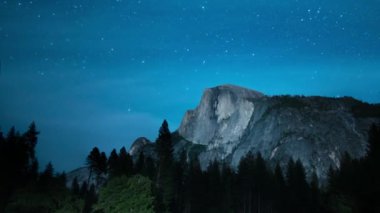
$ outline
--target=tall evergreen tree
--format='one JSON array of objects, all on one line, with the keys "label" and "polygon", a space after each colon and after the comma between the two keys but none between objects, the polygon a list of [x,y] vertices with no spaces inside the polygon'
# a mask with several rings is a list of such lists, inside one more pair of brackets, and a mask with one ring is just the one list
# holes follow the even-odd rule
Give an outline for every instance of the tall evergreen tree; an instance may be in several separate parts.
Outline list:
[{"label": "tall evergreen tree", "polygon": [[85,194],[84,202],[84,206],[83,213],[89,213],[93,212],[93,206],[97,201],[96,188],[94,184],[91,184],[90,188],[86,195]]},{"label": "tall evergreen tree", "polygon": [[205,198],[205,189],[207,189],[207,182],[203,173],[201,169],[200,163],[198,158],[193,158],[190,162],[188,178],[187,178],[185,186],[186,191],[185,194],[186,197],[185,208],[184,212],[194,213],[198,212],[202,212],[205,210],[204,207],[207,206],[207,201]]},{"label": "tall evergreen tree", "polygon": [[119,155],[117,153],[115,149],[113,149],[110,154],[108,161],[108,166],[109,174],[111,178],[117,176],[119,176],[121,174],[120,163]]},{"label": "tall evergreen tree", "polygon": [[370,131],[370,137],[369,139],[370,149],[367,160],[368,162],[367,164],[370,172],[369,172],[368,176],[369,178],[367,182],[367,186],[370,187],[369,194],[370,194],[369,199],[369,205],[371,205],[370,211],[375,212],[380,212],[380,203],[378,199],[379,196],[380,198],[380,172],[379,168],[380,162],[380,126],[378,125],[373,125]]},{"label": "tall evergreen tree", "polygon": [[54,168],[51,162],[49,162],[46,166],[45,170],[41,173],[39,181],[40,185],[45,189],[46,189],[52,186],[53,184],[54,172]]},{"label": "tall evergreen tree", "polygon": [[374,163],[375,164],[380,164],[380,128],[378,125],[374,124],[373,124],[370,129],[369,131],[368,148],[367,159]]},{"label": "tall evergreen tree", "polygon": [[314,171],[311,176],[310,187],[310,193],[311,205],[311,209],[310,209],[312,213],[318,213],[322,211],[321,206],[321,200],[320,198],[321,196],[319,188],[319,183],[317,174]]},{"label": "tall evergreen tree", "polygon": [[223,189],[221,181],[220,166],[218,161],[214,159],[209,165],[207,169],[206,175],[207,179],[207,188],[206,197],[208,208],[207,212],[213,213],[212,212],[218,213],[223,211],[221,203],[222,199]]},{"label": "tall evergreen tree", "polygon": [[235,174],[234,172],[227,163],[223,162],[221,170],[221,184],[223,192],[221,195],[222,196],[221,201],[221,207],[224,211],[225,212],[233,212],[235,200],[234,201],[235,193]]},{"label": "tall evergreen tree", "polygon": [[76,176],[72,182],[71,189],[71,191],[74,193],[72,194],[79,195],[80,191],[80,187]]},{"label": "tall evergreen tree", "polygon": [[133,173],[134,168],[133,163],[133,162],[132,158],[128,152],[127,152],[125,147],[123,147],[120,149],[119,156],[120,168],[121,174],[128,176],[131,176]]},{"label": "tall evergreen tree", "polygon": [[94,147],[88,156],[86,160],[87,162],[87,166],[89,167],[90,171],[88,179],[89,184],[90,183],[92,174],[93,175],[94,173],[96,178],[96,183],[97,185],[101,185],[105,180],[105,177],[104,177],[107,172],[107,158],[105,153],[104,152],[100,153],[99,149],[96,147]]},{"label": "tall evergreen tree", "polygon": [[266,208],[273,205],[271,202],[269,206],[270,196],[269,197],[270,188],[270,176],[267,169],[265,160],[262,157],[261,153],[260,152],[256,154],[255,165],[254,169],[255,169],[254,175],[255,173],[255,184],[254,201],[255,207],[257,212],[265,212]]},{"label": "tall evergreen tree", "polygon": [[145,176],[149,177],[151,180],[155,180],[156,176],[156,167],[155,162],[152,158],[148,156],[145,160],[144,168],[143,169],[142,174]]},{"label": "tall evergreen tree", "polygon": [[100,166],[99,164],[101,157],[100,151],[99,151],[98,147],[94,147],[90,153],[87,157],[87,160],[86,158],[87,165],[90,171],[88,179],[88,181],[86,182],[90,183],[92,175],[95,174],[97,174],[96,175],[100,173],[99,168],[100,170]]},{"label": "tall evergreen tree", "polygon": [[31,181],[36,181],[38,177],[39,164],[37,159],[33,159],[33,160],[30,167],[30,174],[29,174]]},{"label": "tall evergreen tree", "polygon": [[81,198],[85,198],[86,194],[87,196],[88,190],[88,185],[87,181],[83,181],[81,186],[80,188],[79,195]]},{"label": "tall evergreen tree", "polygon": [[27,132],[23,135],[26,141],[28,147],[29,155],[31,161],[35,159],[35,147],[37,143],[39,131],[38,133],[35,122],[32,122],[29,127]]},{"label": "tall evergreen tree", "polygon": [[187,159],[186,152],[183,150],[180,155],[179,160],[175,162],[174,169],[174,182],[175,186],[174,199],[173,211],[176,212],[183,212],[185,204],[185,177],[187,174],[188,167],[187,163]]},{"label": "tall evergreen tree", "polygon": [[253,207],[254,199],[255,181],[255,159],[254,155],[250,152],[248,152],[246,156],[241,159],[238,166],[237,181],[237,188],[238,186],[237,192],[238,196],[240,193],[240,198],[238,201],[238,206],[237,204],[238,209],[235,211],[242,212],[253,212],[254,210],[254,205]]},{"label": "tall evergreen tree", "polygon": [[285,211],[287,198],[287,190],[284,175],[281,166],[278,164],[276,164],[276,165],[273,176],[273,190],[274,208],[278,211],[276,212],[281,212]]},{"label": "tall evergreen tree", "polygon": [[107,179],[106,175],[108,171],[108,162],[107,157],[105,153],[106,152],[101,152],[98,164],[99,166],[97,170],[96,171],[97,179],[96,181],[98,186],[103,184],[105,183]]},{"label": "tall evergreen tree", "polygon": [[105,174],[107,173],[107,167],[108,169],[107,162],[107,157],[105,153],[106,152],[101,152],[100,158],[99,161],[99,169],[100,173]]},{"label": "tall evergreen tree", "polygon": [[171,211],[172,206],[174,201],[174,194],[175,188],[173,177],[173,151],[171,135],[168,124],[165,119],[161,126],[159,131],[159,135],[156,141],[156,145],[158,156],[158,167],[156,183],[158,191],[161,194],[163,203],[166,211]]},{"label": "tall evergreen tree", "polygon": [[139,154],[139,155],[135,164],[134,172],[137,173],[141,174],[145,165],[144,166],[145,162],[145,157],[143,152],[142,150]]},{"label": "tall evergreen tree", "polygon": [[306,176],[304,168],[301,161],[297,160],[295,164],[291,158],[290,160],[287,169],[287,179],[289,190],[289,203],[291,208],[290,209],[295,212],[308,212],[310,207],[309,191],[309,187],[307,182],[306,180]]}]

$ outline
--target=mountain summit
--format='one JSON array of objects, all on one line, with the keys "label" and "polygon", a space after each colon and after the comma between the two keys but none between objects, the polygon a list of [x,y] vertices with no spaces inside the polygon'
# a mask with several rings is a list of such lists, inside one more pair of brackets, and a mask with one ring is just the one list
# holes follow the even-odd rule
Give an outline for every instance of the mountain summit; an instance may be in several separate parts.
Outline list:
[{"label": "mountain summit", "polygon": [[[264,97],[262,93],[231,85],[224,85],[213,88],[206,89],[199,105],[195,110],[187,111],[185,115],[178,131],[180,135],[184,136],[188,140],[194,143],[206,145],[210,146],[214,143],[217,147],[222,144],[225,145],[230,141],[235,141],[239,139],[248,125],[251,117],[255,109],[254,100]],[[227,152],[231,152],[233,150],[226,150]]]},{"label": "mountain summit", "polygon": [[274,165],[278,163],[284,167],[290,158],[301,161],[304,165],[308,174],[315,172],[320,179],[325,179],[329,168],[340,168],[340,159],[344,153],[348,153],[354,158],[360,158],[366,154],[367,147],[368,131],[372,123],[380,122],[379,106],[367,104],[349,97],[339,98],[292,96],[268,96],[256,91],[232,85],[223,85],[212,88],[206,89],[199,104],[196,109],[187,111],[178,130],[175,135],[174,152],[178,153],[183,150],[194,153],[199,157],[202,167],[206,168],[210,161],[217,160],[225,162],[236,168],[241,158],[249,152],[256,153],[260,152],[262,156]]}]

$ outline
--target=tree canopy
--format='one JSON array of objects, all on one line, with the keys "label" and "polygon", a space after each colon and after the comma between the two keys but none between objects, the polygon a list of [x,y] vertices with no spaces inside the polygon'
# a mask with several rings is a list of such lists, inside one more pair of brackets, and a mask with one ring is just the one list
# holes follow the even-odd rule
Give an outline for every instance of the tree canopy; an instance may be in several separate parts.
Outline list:
[{"label": "tree canopy", "polygon": [[95,210],[104,211],[102,212],[111,213],[127,212],[136,213],[146,213],[153,212],[153,202],[154,198],[152,194],[152,188],[151,190],[152,183],[149,178],[139,175],[137,175],[130,177],[124,175],[119,177],[114,178],[107,183],[104,187],[102,187],[99,193],[99,201],[95,206]]}]

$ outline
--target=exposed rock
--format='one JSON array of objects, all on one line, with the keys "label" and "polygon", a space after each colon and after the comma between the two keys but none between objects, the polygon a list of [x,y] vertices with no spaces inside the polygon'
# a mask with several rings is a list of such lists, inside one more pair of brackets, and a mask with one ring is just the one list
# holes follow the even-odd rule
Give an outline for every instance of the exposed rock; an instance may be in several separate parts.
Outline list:
[{"label": "exposed rock", "polygon": [[[187,158],[190,159],[195,158],[193,157],[198,157],[200,153],[204,152],[206,150],[206,146],[205,145],[197,144],[191,142],[185,139],[181,136],[176,131],[172,133],[173,150],[174,158],[177,159],[179,158],[182,152],[184,152],[187,154]],[[129,152],[132,157],[134,161],[136,161],[140,153],[143,152],[143,154],[157,160],[158,157],[156,151],[155,143],[152,142],[145,138],[141,137],[137,139],[136,139],[134,143],[131,145],[130,150]]]},{"label": "exposed rock", "polygon": [[143,152],[145,156],[149,156],[153,158],[153,159],[157,159],[157,155],[155,150],[155,146],[154,143],[153,143],[146,138],[145,137],[141,137],[137,139],[131,145],[129,153],[132,157],[134,161],[136,161],[140,153]]},{"label": "exposed rock", "polygon": [[[90,171],[88,167],[82,167],[77,169],[76,169],[66,174],[66,186],[69,188],[73,187],[72,186],[72,182],[73,182],[76,177],[80,187],[83,183],[84,182],[88,182],[90,173]],[[87,185],[89,186],[92,184],[96,185],[96,180],[95,175],[92,175],[89,182],[91,184]]]},{"label": "exposed rock", "polygon": [[[178,130],[172,134],[174,155],[176,159],[184,150],[189,158],[199,157],[203,170],[214,159],[225,162],[236,168],[241,158],[249,152],[255,153],[260,152],[264,158],[273,166],[277,163],[284,167],[290,158],[301,160],[308,174],[315,172],[322,182],[326,179],[329,167],[340,168],[340,159],[345,152],[349,153],[353,158],[360,158],[366,154],[367,146],[368,131],[371,124],[380,122],[380,104],[367,104],[349,97],[339,98],[292,96],[266,96],[259,92],[231,85],[225,85],[205,90],[200,103],[196,109],[187,111]],[[155,144],[144,138],[139,138],[131,145],[130,153],[135,161],[141,151],[144,155],[157,159]],[[69,187],[72,181],[76,175],[79,182],[87,181],[89,171],[85,168],[81,168],[67,174]]]},{"label": "exposed rock", "polygon": [[[254,153],[260,152],[262,156],[273,164],[278,163],[285,165],[290,158],[301,160],[309,174],[314,170],[320,179],[324,179],[330,166],[338,169],[340,165],[340,157],[347,151],[353,158],[359,158],[366,154],[367,146],[367,132],[371,123],[379,121],[378,106],[366,104],[351,98],[335,98],[288,96],[278,96],[270,97],[258,92],[229,85],[206,89],[199,105],[195,110],[188,111],[185,115],[178,131],[179,135],[196,144],[206,145],[206,150],[200,153],[199,158],[204,169],[210,161],[215,159],[224,161],[236,168],[241,158],[250,151]],[[375,109],[372,113],[364,110],[368,108]]]},{"label": "exposed rock", "polygon": [[143,148],[147,145],[151,143],[148,139],[144,137],[141,137],[137,139],[132,143],[129,153],[129,154],[133,156],[137,154],[138,153],[140,153]]}]

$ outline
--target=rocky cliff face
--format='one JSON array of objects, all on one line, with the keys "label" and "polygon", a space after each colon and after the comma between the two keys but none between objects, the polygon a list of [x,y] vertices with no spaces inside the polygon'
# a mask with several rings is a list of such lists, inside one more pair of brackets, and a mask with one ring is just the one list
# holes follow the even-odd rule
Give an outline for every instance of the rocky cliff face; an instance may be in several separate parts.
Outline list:
[{"label": "rocky cliff face", "polygon": [[194,143],[199,144],[207,145],[209,149],[223,149],[221,153],[221,157],[224,158],[226,154],[231,153],[236,145],[236,141],[239,141],[244,132],[247,128],[251,118],[255,110],[255,106],[252,100],[262,98],[264,94],[235,86],[228,85],[206,90],[199,105],[195,110],[191,110],[186,113],[179,129],[178,133],[188,140]]},{"label": "rocky cliff face", "polygon": [[206,89],[199,105],[195,110],[191,110],[186,113],[178,130],[178,134],[187,140],[207,147],[198,155],[204,169],[212,159],[223,160],[235,168],[238,164],[240,159],[250,151],[254,153],[259,152],[273,164],[278,163],[285,165],[291,157],[295,160],[300,159],[304,165],[308,173],[315,171],[320,178],[324,179],[330,166],[338,169],[340,165],[340,157],[346,152],[356,159],[366,154],[367,146],[367,132],[372,122],[379,122],[378,106],[370,105],[351,98],[333,98],[290,96],[278,96],[272,97],[266,96],[259,92],[231,85],[225,85]]}]

